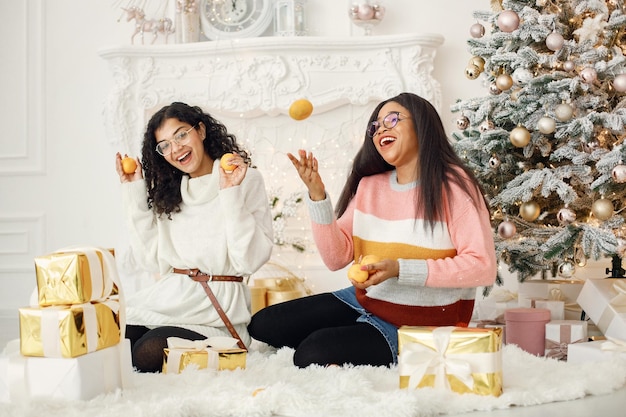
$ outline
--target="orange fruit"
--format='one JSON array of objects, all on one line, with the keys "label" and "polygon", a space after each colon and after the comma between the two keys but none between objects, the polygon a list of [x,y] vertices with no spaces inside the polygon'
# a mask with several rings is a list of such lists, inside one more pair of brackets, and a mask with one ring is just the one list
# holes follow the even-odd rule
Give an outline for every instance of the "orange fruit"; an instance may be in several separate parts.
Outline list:
[{"label": "orange fruit", "polygon": [[234,153],[225,153],[221,158],[220,163],[221,167],[226,171],[229,172],[233,171],[236,167],[236,165],[233,165],[227,162],[230,158],[234,157]]},{"label": "orange fruit", "polygon": [[312,114],[313,110],[313,105],[309,100],[305,99],[301,99],[294,101],[291,105],[289,109],[289,116],[295,120],[303,120],[307,118]]},{"label": "orange fruit", "polygon": [[367,265],[379,262],[382,260],[377,256],[375,255],[367,255],[363,257],[360,262],[363,265]]},{"label": "orange fruit", "polygon": [[369,277],[368,271],[363,271],[360,269],[362,265],[359,263],[353,263],[355,264],[351,265],[347,272],[348,278],[357,282],[361,283],[367,280]]},{"label": "orange fruit", "polygon": [[121,162],[123,171],[125,174],[132,174],[136,171],[137,167],[137,163],[136,163],[135,159],[131,158],[126,155],[122,160]]}]

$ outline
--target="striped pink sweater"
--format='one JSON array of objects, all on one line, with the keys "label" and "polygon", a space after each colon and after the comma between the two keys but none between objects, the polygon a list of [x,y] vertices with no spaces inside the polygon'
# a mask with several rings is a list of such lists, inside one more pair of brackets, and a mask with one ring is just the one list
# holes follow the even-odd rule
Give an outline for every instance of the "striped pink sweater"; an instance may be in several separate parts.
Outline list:
[{"label": "striped pink sweater", "polygon": [[415,189],[420,183],[398,185],[395,171],[362,178],[355,196],[340,219],[335,219],[330,199],[308,203],[314,239],[324,262],[329,269],[337,270],[368,254],[399,260],[399,276],[370,287],[365,291],[357,289],[357,297],[362,306],[372,313],[397,326],[404,325],[467,325],[471,317],[477,287],[491,285],[495,281],[497,265],[489,212],[479,199],[477,208],[468,196],[454,183],[450,194],[444,195],[445,217],[431,228],[420,218],[415,218]]}]

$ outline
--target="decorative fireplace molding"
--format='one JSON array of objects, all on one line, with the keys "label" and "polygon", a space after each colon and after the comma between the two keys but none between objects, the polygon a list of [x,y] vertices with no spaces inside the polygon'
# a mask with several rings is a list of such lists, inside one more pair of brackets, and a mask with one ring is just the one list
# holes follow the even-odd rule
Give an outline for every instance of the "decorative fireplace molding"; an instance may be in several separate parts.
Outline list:
[{"label": "decorative fireplace molding", "polygon": [[123,141],[131,148],[137,148],[131,143],[139,140],[148,115],[158,107],[173,101],[184,101],[198,105],[209,111],[224,117],[253,118],[286,114],[291,103],[297,98],[306,98],[313,103],[317,115],[347,104],[362,105],[389,97],[403,91],[413,92],[427,99],[439,110],[441,101],[440,85],[432,76],[436,48],[443,43],[443,36],[435,34],[407,34],[398,35],[338,38],[316,37],[264,37],[170,45],[128,46],[104,48],[99,51],[100,56],[109,62],[114,84],[104,108],[107,134],[113,142]]}]

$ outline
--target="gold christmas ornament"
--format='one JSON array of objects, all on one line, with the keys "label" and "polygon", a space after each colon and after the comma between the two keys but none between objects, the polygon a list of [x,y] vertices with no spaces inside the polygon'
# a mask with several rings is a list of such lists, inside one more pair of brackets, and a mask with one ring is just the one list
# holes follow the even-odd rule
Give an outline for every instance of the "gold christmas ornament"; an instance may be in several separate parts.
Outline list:
[{"label": "gold christmas ornament", "polygon": [[614,209],[613,204],[611,201],[603,197],[593,202],[591,209],[593,215],[598,219],[603,221],[607,220],[613,216]]},{"label": "gold christmas ornament", "polygon": [[497,77],[495,82],[499,89],[503,91],[505,91],[509,89],[513,86],[513,80],[510,75],[506,74],[502,74]]},{"label": "gold christmas ornament", "polygon": [[556,122],[551,118],[547,116],[543,116],[538,122],[537,127],[539,131],[543,134],[551,134],[555,131],[556,127]]},{"label": "gold christmas ornament", "polygon": [[479,69],[482,73],[484,71],[485,61],[482,57],[478,56],[475,56],[471,58],[469,62],[469,65],[474,65],[479,68]]},{"label": "gold christmas ornament", "polygon": [[534,201],[523,202],[520,208],[519,213],[522,218],[527,221],[533,221],[539,217],[540,213],[540,208],[539,204]]},{"label": "gold christmas ornament", "polygon": [[481,72],[479,67],[473,64],[471,64],[466,67],[465,72],[466,77],[471,80],[475,79],[479,77]]},{"label": "gold christmas ornament", "polygon": [[510,132],[510,141],[515,147],[522,148],[529,144],[531,137],[530,133],[524,126],[519,126],[515,128]]}]

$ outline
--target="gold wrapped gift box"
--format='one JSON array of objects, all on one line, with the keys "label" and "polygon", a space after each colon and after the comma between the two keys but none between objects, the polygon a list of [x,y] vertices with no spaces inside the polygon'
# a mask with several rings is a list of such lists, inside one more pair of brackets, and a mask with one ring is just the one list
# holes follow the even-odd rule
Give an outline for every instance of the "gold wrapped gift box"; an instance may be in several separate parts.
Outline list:
[{"label": "gold wrapped gift box", "polygon": [[[108,298],[109,296],[117,294],[117,289],[107,268],[101,250],[79,250],[61,251],[35,258],[35,264],[38,293],[38,302],[41,307],[57,305],[80,304]],[[114,256],[114,249],[107,250]]]},{"label": "gold wrapped gift box", "polygon": [[164,359],[162,373],[179,373],[192,364],[199,369],[230,370],[234,370],[238,368],[245,369],[247,352],[245,349],[238,348],[226,349],[214,349],[210,348],[196,350],[192,349],[174,349],[164,348]]},{"label": "gold wrapped gift box", "polygon": [[468,393],[497,396],[502,393],[502,358],[501,354],[502,338],[502,328],[487,329],[452,327],[435,327],[403,326],[398,330],[399,348],[398,364],[400,375],[399,387],[411,389],[429,387],[450,390],[461,394]]},{"label": "gold wrapped gift box", "polygon": [[120,340],[119,305],[116,301],[110,300],[106,302],[78,304],[69,306],[38,307],[25,307],[19,309],[20,339],[20,351],[23,356],[73,358],[118,344]]}]

